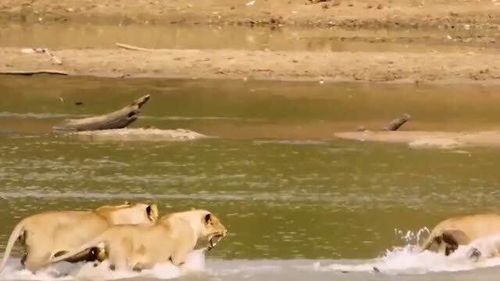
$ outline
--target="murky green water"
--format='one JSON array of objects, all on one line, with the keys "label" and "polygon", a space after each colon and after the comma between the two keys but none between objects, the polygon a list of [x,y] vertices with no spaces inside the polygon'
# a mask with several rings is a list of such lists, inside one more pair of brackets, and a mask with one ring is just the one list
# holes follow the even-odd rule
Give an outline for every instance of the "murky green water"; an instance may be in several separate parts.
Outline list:
[{"label": "murky green water", "polygon": [[[406,244],[395,235],[395,230],[417,230],[450,216],[498,210],[500,149],[473,148],[463,151],[416,150],[400,145],[342,141],[333,138],[333,132],[364,126],[379,128],[400,112],[409,112],[414,118],[406,129],[459,129],[498,128],[500,88],[493,86],[435,86],[335,84],[269,82],[157,80],[123,80],[71,78],[23,78],[2,76],[0,82],[0,193],[6,200],[0,199],[0,244],[3,249],[11,229],[20,218],[42,210],[59,209],[84,209],[125,200],[156,201],[163,212],[205,207],[219,215],[230,231],[230,236],[208,255],[218,260],[319,259],[337,260],[374,258],[393,246]],[[82,116],[110,111],[146,93],[152,94],[152,100],[144,107],[143,116],[134,126],[154,126],[160,128],[185,128],[220,137],[189,142],[91,142],[50,134],[50,127],[64,118]]]}]

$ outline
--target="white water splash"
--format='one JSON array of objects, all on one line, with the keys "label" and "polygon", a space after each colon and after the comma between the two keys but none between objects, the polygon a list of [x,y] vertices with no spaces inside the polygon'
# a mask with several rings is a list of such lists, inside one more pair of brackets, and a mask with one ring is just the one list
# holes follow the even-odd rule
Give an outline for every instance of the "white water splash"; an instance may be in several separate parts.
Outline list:
[{"label": "white water splash", "polygon": [[92,263],[80,263],[76,264],[64,263],[57,264],[35,274],[21,267],[19,259],[10,259],[5,269],[0,275],[0,280],[39,280],[43,281],[54,280],[60,281],[71,280],[111,280],[127,278],[141,278],[170,279],[177,278],[186,274],[197,272],[203,272],[205,269],[205,255],[204,250],[197,250],[189,254],[185,264],[181,267],[177,267],[170,263],[160,264],[149,270],[145,270],[139,273],[132,271],[113,271],[109,269],[109,263],[105,261],[96,266]]},{"label": "white water splash", "polygon": [[470,249],[474,249],[479,251],[481,255],[478,260],[482,260],[491,258],[496,257],[500,257],[500,235],[493,235],[491,236],[487,236],[476,240],[471,242],[469,247],[469,251]]},{"label": "white water splash", "polygon": [[[448,256],[438,253],[428,251],[424,251],[418,246],[420,241],[429,230],[425,228],[415,232],[405,232],[395,229],[395,233],[408,243],[402,247],[395,247],[387,251],[380,257],[364,262],[354,264],[340,263],[334,263],[327,265],[315,264],[316,270],[321,271],[356,272],[367,272],[389,274],[423,274],[433,272],[452,272],[463,271],[500,265],[500,257],[498,257],[500,246],[500,236],[488,237],[482,238],[475,241],[466,246],[461,246],[452,254]],[[472,248],[476,248],[482,253],[481,257],[477,260],[469,258],[469,254]]]},{"label": "white water splash", "polygon": [[393,230],[398,237],[409,244],[418,244],[420,243],[427,238],[430,233],[430,230],[426,227],[424,227],[415,232],[409,230],[405,232],[405,231],[398,229]]}]

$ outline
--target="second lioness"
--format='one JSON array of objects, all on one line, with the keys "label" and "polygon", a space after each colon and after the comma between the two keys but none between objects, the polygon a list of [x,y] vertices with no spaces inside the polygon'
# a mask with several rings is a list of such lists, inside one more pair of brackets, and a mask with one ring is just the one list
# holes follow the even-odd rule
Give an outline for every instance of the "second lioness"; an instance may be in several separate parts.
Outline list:
[{"label": "second lioness", "polygon": [[109,259],[111,269],[130,269],[139,270],[151,268],[157,264],[171,261],[175,265],[180,265],[184,263],[189,252],[199,248],[211,248],[226,235],[227,231],[217,217],[205,210],[192,210],[190,211],[174,213],[161,217],[157,223],[151,226],[137,225],[120,225],[111,227],[94,240],[71,252],[62,256],[54,258],[52,262],[62,261],[74,255],[93,247],[103,248]]},{"label": "second lioness", "polygon": [[[18,239],[26,249],[22,262],[28,270],[35,272],[42,268],[47,264],[51,257],[63,254],[93,239],[106,230],[109,226],[119,224],[150,224],[155,223],[158,217],[158,211],[156,205],[151,205],[140,203],[132,205],[128,204],[113,206],[103,206],[94,210],[88,211],[50,211],[37,214],[27,217],[17,224],[10,236],[6,247],[5,252],[0,268],[0,273],[5,266],[11,251],[15,243]],[[87,251],[82,253],[70,260],[74,262],[93,258],[91,252]]]},{"label": "second lioness", "polygon": [[429,237],[422,246],[423,250],[429,250],[439,252],[444,252],[445,256],[452,253],[461,245],[466,245],[479,238],[495,235],[500,235],[500,215],[496,214],[480,214],[476,215],[472,215],[450,218],[441,222],[434,227]]}]

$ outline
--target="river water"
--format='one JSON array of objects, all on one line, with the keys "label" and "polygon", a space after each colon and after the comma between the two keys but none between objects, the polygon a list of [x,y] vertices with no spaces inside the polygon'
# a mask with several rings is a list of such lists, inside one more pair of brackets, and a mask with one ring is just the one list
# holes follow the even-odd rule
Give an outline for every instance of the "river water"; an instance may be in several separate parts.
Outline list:
[{"label": "river water", "polygon": [[[451,216],[498,210],[500,149],[494,148],[469,148],[465,150],[412,149],[405,145],[346,141],[335,139],[334,131],[355,130],[359,125],[376,130],[401,113],[408,112],[414,117],[404,129],[443,130],[498,129],[500,87],[475,85],[384,85],[278,82],[137,79],[125,80],[86,78],[14,77],[1,76],[0,81],[0,183],[0,202],[0,249],[4,248],[10,231],[21,218],[40,211],[58,209],[85,209],[126,200],[156,202],[163,213],[194,208],[206,208],[218,215],[229,230],[229,236],[204,258],[200,255],[193,258],[193,265],[202,271],[181,276],[187,280],[468,280],[490,280],[499,273],[496,259],[473,263],[460,254],[447,258],[414,249],[418,231]],[[141,118],[132,126],[168,129],[185,128],[214,137],[190,142],[126,141],[89,141],[50,133],[50,127],[64,119],[109,112],[144,94],[151,94],[151,101],[143,107]],[[17,270],[19,261],[13,258],[6,273],[0,279],[52,279],[51,275],[33,275]],[[143,280],[177,276],[174,269],[161,268],[142,275],[118,276]]]}]

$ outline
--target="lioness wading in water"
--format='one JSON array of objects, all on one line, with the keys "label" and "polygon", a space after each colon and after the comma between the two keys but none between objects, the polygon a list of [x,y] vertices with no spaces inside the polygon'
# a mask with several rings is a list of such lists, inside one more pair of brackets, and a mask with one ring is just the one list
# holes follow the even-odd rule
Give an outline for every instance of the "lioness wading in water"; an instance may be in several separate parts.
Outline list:
[{"label": "lioness wading in water", "polygon": [[[105,206],[89,211],[51,211],[33,215],[24,219],[16,225],[9,238],[3,259],[0,265],[0,273],[4,268],[8,258],[17,239],[22,243],[26,250],[21,262],[28,270],[35,272],[45,266],[49,261],[51,257],[61,255],[93,239],[106,230],[109,226],[117,224],[150,224],[155,223],[158,217],[158,211],[156,205],[151,205],[139,203],[132,205],[128,204],[115,206]],[[67,261],[73,262],[98,259],[96,252],[91,249],[80,254]]]},{"label": "lioness wading in water", "polygon": [[439,252],[444,252],[445,256],[452,253],[461,245],[466,245],[479,238],[496,235],[500,235],[500,215],[494,214],[479,214],[477,215],[473,215],[451,218],[443,221],[436,225],[432,231],[429,237],[422,246],[423,250],[429,250]]},{"label": "lioness wading in water", "polygon": [[193,210],[185,212],[174,213],[161,217],[155,225],[119,225],[111,227],[94,240],[65,255],[52,259],[52,262],[57,262],[94,247],[103,248],[107,255],[112,269],[132,269],[137,270],[148,269],[159,263],[171,262],[175,265],[183,264],[189,252],[201,248],[211,248],[226,235],[227,230],[215,216],[206,210]]}]

